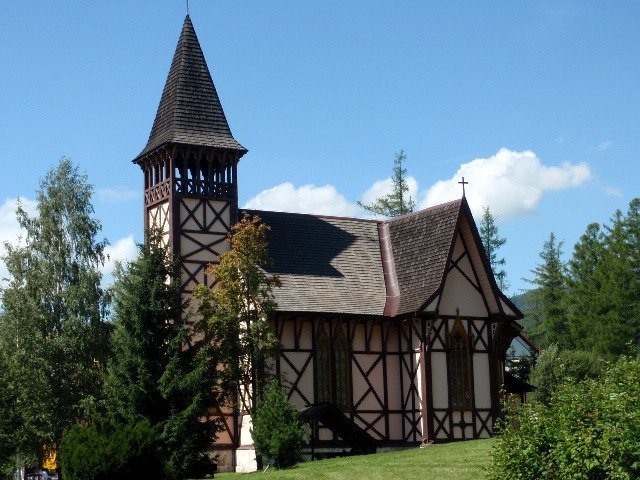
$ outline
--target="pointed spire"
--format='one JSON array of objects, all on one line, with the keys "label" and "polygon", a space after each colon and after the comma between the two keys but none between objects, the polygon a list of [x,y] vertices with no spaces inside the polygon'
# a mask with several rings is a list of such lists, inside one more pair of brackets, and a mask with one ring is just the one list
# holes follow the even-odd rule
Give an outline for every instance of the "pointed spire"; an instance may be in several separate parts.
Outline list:
[{"label": "pointed spire", "polygon": [[186,15],[182,29],[147,145],[134,161],[138,160],[141,156],[166,143],[174,143],[235,150],[243,153],[247,151],[233,138],[211,76],[189,15]]}]

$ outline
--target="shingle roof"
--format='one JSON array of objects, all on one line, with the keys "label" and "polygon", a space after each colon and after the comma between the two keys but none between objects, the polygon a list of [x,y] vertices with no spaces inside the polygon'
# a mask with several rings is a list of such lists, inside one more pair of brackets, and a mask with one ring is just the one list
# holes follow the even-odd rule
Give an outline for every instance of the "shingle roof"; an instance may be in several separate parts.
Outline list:
[{"label": "shingle roof", "polygon": [[165,143],[175,143],[209,147],[215,147],[243,151],[247,151],[233,138],[196,34],[189,16],[187,15],[184,22],[147,145],[136,159]]},{"label": "shingle roof", "polygon": [[439,286],[442,279],[461,204],[459,200],[383,222],[350,218],[264,211],[247,211],[261,217],[271,228],[268,235],[269,251],[274,264],[266,270],[281,277],[282,287],[274,290],[279,311],[383,315],[388,294],[387,285],[395,279],[384,275],[379,224],[386,224],[390,233],[391,247],[400,294],[398,307],[392,309],[397,315],[416,311]]},{"label": "shingle roof", "polygon": [[375,221],[291,213],[262,211],[249,211],[248,213],[259,215],[271,229],[268,235],[269,251],[274,264],[266,270],[281,277],[282,287],[274,289],[279,311],[294,311],[382,315],[386,296],[377,226]]},{"label": "shingle roof", "polygon": [[453,239],[453,235],[457,222],[462,200],[457,200],[393,219],[388,221],[397,278],[400,290],[400,302],[397,314],[415,312],[439,286],[442,280],[447,259]]}]

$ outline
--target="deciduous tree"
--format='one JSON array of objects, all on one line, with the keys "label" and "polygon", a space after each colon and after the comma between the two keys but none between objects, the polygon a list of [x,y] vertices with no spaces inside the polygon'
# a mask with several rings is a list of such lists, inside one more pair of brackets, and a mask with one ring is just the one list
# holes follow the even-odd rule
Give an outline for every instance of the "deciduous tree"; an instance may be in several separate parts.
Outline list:
[{"label": "deciduous tree", "polygon": [[108,344],[108,326],[104,320],[105,295],[100,286],[101,276],[99,268],[103,264],[106,241],[97,239],[101,229],[100,222],[94,218],[91,200],[93,188],[70,160],[64,158],[44,178],[37,193],[38,213],[32,218],[20,207],[17,212],[17,219],[24,232],[24,244],[7,246],[7,253],[4,259],[10,277],[8,285],[2,292],[2,316],[0,322],[0,351],[5,355],[8,380],[14,387],[18,424],[15,433],[16,446],[25,462],[41,456],[43,446],[58,443],[66,426],[86,417],[85,404],[99,392],[102,384]]},{"label": "deciduous tree", "polygon": [[259,217],[245,214],[240,221],[233,226],[229,240],[232,248],[220,255],[220,263],[211,265],[206,272],[216,280],[216,285],[211,289],[199,284],[194,294],[201,302],[200,314],[208,323],[209,334],[221,359],[219,369],[221,376],[220,389],[227,393],[229,402],[234,406],[241,395],[243,403],[240,407],[254,415],[267,378],[268,361],[275,358],[279,348],[279,342],[267,320],[276,307],[272,289],[280,285],[279,278],[266,273],[264,269],[270,262],[266,235],[269,228]]}]

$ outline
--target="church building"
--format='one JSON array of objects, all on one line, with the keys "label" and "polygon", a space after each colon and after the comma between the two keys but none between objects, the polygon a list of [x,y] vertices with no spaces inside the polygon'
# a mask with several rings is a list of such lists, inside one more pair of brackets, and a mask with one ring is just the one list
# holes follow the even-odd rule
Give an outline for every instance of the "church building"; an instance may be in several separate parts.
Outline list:
[{"label": "church building", "polygon": [[[247,211],[260,216],[271,228],[268,239],[273,264],[267,271],[280,277],[283,287],[273,289],[279,308],[271,321],[282,345],[275,367],[288,386],[290,401],[299,408],[311,428],[310,448],[315,456],[347,451],[369,451],[491,436],[499,410],[499,392],[505,382],[504,358],[512,339],[520,335],[522,314],[497,287],[465,195],[461,199],[387,220],[376,220],[268,211]],[[144,174],[144,226],[160,228],[164,244],[180,262],[184,296],[190,294],[196,284],[214,284],[204,269],[228,248],[225,238],[239,215],[237,169],[247,149],[234,140],[189,15],[185,19],[148,142],[134,161]],[[214,443],[220,469],[243,471],[255,469],[255,453],[252,446],[249,416],[234,411],[224,414],[226,427]]]}]

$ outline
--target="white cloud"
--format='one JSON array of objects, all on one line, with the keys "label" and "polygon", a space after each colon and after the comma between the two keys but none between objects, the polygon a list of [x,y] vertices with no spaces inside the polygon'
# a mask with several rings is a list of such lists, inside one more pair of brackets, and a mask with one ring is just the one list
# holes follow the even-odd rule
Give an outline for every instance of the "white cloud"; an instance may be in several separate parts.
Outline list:
[{"label": "white cloud", "polygon": [[592,177],[591,169],[584,163],[572,164],[566,163],[561,166],[544,166],[534,152],[528,151],[517,152],[502,148],[494,155],[488,158],[479,158],[461,165],[451,179],[438,181],[429,188],[419,208],[424,208],[461,197],[461,187],[458,183],[463,175],[469,183],[466,188],[468,201],[475,215],[480,213],[483,206],[489,206],[493,214],[505,218],[516,216],[536,209],[544,192],[565,189],[582,185]]},{"label": "white cloud", "polygon": [[621,198],[624,196],[622,192],[618,189],[614,187],[606,185],[602,187],[604,191],[607,195],[616,197]]},{"label": "white cloud", "polygon": [[[376,199],[390,194],[393,190],[393,182],[391,177],[381,180],[376,181],[361,197],[361,201],[365,204],[370,204],[376,201]],[[408,189],[408,196],[415,201],[417,199],[418,191],[418,182],[413,176],[407,176],[406,178]]]},{"label": "white cloud", "polygon": [[[20,199],[16,198],[11,198],[5,199],[4,203],[0,206],[0,256],[6,255],[5,242],[15,245],[18,244],[21,237],[24,233],[19,227],[16,216],[16,210],[19,202],[29,216],[34,216],[37,212],[37,203],[30,199],[21,197]],[[9,277],[3,260],[0,263],[0,286],[4,283],[2,279]]]},{"label": "white cloud", "polygon": [[596,148],[600,151],[604,151],[610,148],[614,145],[614,142],[610,140],[600,143]]},{"label": "white cloud", "polygon": [[112,245],[108,245],[105,249],[105,257],[106,255],[105,263],[101,269],[103,275],[110,276],[113,272],[116,262],[126,263],[126,262],[134,260],[137,256],[138,250],[132,234],[131,234],[126,237],[119,239]]},{"label": "white cloud", "polygon": [[126,188],[102,188],[97,190],[97,196],[100,200],[111,203],[121,203],[129,201],[135,199],[141,198],[141,194],[139,191]]},{"label": "white cloud", "polygon": [[291,182],[285,182],[274,187],[260,192],[246,203],[243,208],[278,211],[343,216],[356,216],[360,211],[357,206],[348,202],[332,185],[316,186],[311,184],[295,187]]}]

